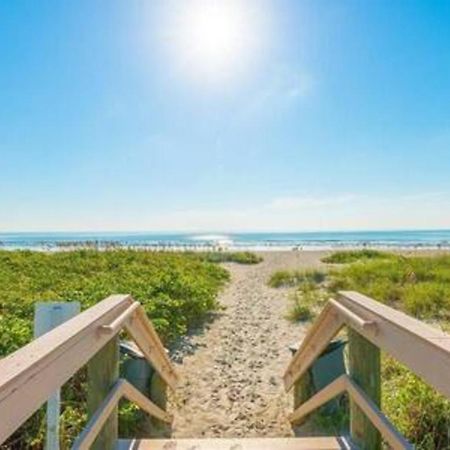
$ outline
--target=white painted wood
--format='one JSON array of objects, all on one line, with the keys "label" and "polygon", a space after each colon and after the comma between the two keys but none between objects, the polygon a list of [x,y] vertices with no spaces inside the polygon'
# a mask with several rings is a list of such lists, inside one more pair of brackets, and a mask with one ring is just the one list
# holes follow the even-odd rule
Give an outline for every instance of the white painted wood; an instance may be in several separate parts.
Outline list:
[{"label": "white painted wood", "polygon": [[403,313],[356,292],[340,292],[337,301],[358,316],[367,321],[372,321],[376,323],[376,332],[366,329],[359,329],[358,332],[375,345],[382,349],[407,366],[414,372],[448,398],[450,398],[450,336],[442,331],[428,325]]},{"label": "white painted wood", "polygon": [[[80,313],[80,302],[38,302],[35,304],[34,327],[34,337],[37,338],[60,325]],[[45,446],[46,450],[59,450],[59,428],[60,406],[60,389],[57,389],[49,398],[47,402],[46,417],[47,423],[46,438],[46,442]]]},{"label": "white painted wood", "polygon": [[323,351],[331,340],[340,330],[344,325],[344,321],[341,316],[336,314],[332,304],[328,302],[321,313],[311,327],[291,361],[285,373],[284,377],[285,390],[287,391],[291,389],[296,381],[305,373]]}]

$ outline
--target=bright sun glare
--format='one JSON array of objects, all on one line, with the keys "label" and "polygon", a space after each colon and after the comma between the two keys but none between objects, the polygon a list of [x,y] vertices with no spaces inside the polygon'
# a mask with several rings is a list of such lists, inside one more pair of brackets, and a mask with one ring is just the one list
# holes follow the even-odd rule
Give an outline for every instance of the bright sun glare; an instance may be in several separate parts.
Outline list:
[{"label": "bright sun glare", "polygon": [[255,44],[259,39],[255,12],[251,10],[244,0],[193,0],[183,3],[182,9],[177,10],[176,33],[176,57],[181,62],[184,71],[198,77],[216,80],[229,77],[238,73],[242,70],[244,64],[249,62],[256,49]]}]

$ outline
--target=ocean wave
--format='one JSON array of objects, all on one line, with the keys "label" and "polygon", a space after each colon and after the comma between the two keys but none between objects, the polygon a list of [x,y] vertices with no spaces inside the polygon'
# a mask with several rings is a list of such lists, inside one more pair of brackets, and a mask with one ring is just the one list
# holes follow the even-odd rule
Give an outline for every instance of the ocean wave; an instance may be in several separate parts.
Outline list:
[{"label": "ocean wave", "polygon": [[208,242],[212,243],[223,244],[225,243],[229,245],[233,243],[233,239],[230,236],[217,234],[205,234],[201,235],[195,235],[190,237],[189,239],[195,241]]}]

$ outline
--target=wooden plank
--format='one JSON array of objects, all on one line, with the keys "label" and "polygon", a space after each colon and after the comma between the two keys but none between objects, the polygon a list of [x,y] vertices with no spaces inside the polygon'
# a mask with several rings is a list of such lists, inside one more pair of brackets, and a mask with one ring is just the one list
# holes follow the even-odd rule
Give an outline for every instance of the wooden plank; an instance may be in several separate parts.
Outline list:
[{"label": "wooden plank", "polygon": [[253,438],[231,439],[166,439],[132,440],[119,440],[117,450],[165,450],[169,449],[184,450],[229,450],[233,449],[240,450],[331,450],[350,449],[349,445],[344,438],[328,437],[320,437],[316,438]]},{"label": "wooden plank", "polygon": [[133,320],[126,324],[126,329],[144,355],[147,360],[169,386],[174,390],[178,381],[178,376],[158,336],[151,323],[148,319],[141,305],[135,312],[133,316]]},{"label": "wooden plank", "polygon": [[135,301],[126,309],[112,322],[108,325],[101,326],[99,330],[106,333],[112,334],[116,334],[121,331],[121,330],[127,323],[133,319],[133,315],[136,309],[140,307],[140,303]]},{"label": "wooden plank", "polygon": [[[356,331],[350,328],[348,331],[349,376],[361,389],[372,402],[379,408],[381,399],[381,374],[380,349],[367,340]],[[357,403],[351,398],[350,405],[350,433],[353,441],[358,446],[367,450],[381,450],[381,436],[379,431],[372,423],[363,411],[362,412]]]},{"label": "wooden plank", "polygon": [[117,407],[118,402],[123,395],[123,386],[126,380],[120,379],[115,385],[104,399],[96,411],[92,416],[83,430],[73,444],[72,450],[86,450],[90,449],[97,436],[108,419],[113,410]]},{"label": "wooden plank", "polygon": [[167,423],[171,423],[174,417],[162,409],[154,403],[148,398],[144,395],[131,384],[125,381],[123,384],[123,395],[129,400],[133,402],[137,405],[149,415]]},{"label": "wooden plank", "polygon": [[296,381],[304,374],[333,338],[340,330],[344,326],[344,321],[340,315],[337,315],[331,303],[327,303],[319,316],[311,327],[289,365],[284,376],[285,391],[290,390]]},{"label": "wooden plank", "polygon": [[[321,390],[305,403],[294,411],[289,418],[291,422],[295,422],[301,419],[340,394],[347,392],[349,396],[360,408],[381,434],[387,443],[395,450],[412,450],[413,446],[398,432],[376,405],[347,375],[343,375],[329,385]],[[366,448],[366,442],[363,447]]]},{"label": "wooden plank", "polygon": [[[88,418],[95,416],[96,412],[117,381],[119,376],[119,344],[118,337],[116,336],[106,344],[87,364],[88,387],[87,396],[87,402]],[[118,436],[118,410],[116,406],[109,412],[109,416],[103,425],[101,430],[92,446],[93,450],[111,450],[115,447]]]},{"label": "wooden plank", "polygon": [[329,301],[335,309],[337,314],[341,315],[342,317],[349,326],[357,330],[364,329],[374,332],[376,332],[376,322],[372,321],[365,320],[357,315],[346,307],[335,300],[331,298]]},{"label": "wooden plank", "polygon": [[294,423],[299,421],[304,418],[318,408],[334,398],[345,391],[347,387],[347,375],[342,375],[327,386],[321,390],[300,406],[289,416],[289,420]]},{"label": "wooden plank", "polygon": [[[107,422],[109,417],[117,406],[120,399],[124,397],[133,402],[150,415],[157,417],[161,420],[169,422],[173,419],[171,415],[159,408],[132,385],[124,379],[119,379],[108,394],[103,400],[88,422],[86,426],[76,440],[72,448],[74,450],[89,450]],[[115,441],[114,449],[117,445],[117,441]]]},{"label": "wooden plank", "polygon": [[372,321],[376,323],[376,332],[364,328],[357,331],[375,345],[389,353],[395,358],[406,365],[414,372],[448,398],[450,398],[450,336],[443,332],[390,307],[377,302],[370,298],[355,292],[340,292],[337,301],[366,321]]},{"label": "wooden plank", "polygon": [[27,418],[47,400],[53,392],[63,384],[79,369],[101,348],[114,336],[103,334],[98,332],[99,327],[110,323],[134,301],[127,295],[113,295],[37,339],[14,353],[0,360],[0,411],[7,411],[7,414],[2,414],[0,425],[0,443],[7,439]]},{"label": "wooden plank", "polygon": [[365,394],[363,390],[356,385],[349,377],[347,383],[347,391],[352,400],[356,403],[366,416],[382,435],[385,440],[393,450],[413,450],[414,446],[407,441],[394,427],[373,401]]}]

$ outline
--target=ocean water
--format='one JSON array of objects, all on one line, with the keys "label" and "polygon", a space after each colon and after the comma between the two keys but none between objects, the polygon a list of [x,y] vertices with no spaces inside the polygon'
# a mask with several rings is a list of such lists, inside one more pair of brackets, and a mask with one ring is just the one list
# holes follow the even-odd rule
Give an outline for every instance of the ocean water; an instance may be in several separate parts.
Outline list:
[{"label": "ocean water", "polygon": [[227,249],[271,250],[294,249],[322,249],[370,247],[379,248],[450,248],[450,230],[401,230],[399,231],[363,231],[341,232],[255,233],[179,233],[87,232],[21,233],[0,233],[0,248],[7,249],[21,249],[50,250],[69,249],[75,247],[94,247],[98,248],[117,247],[125,247],[176,250]]}]

